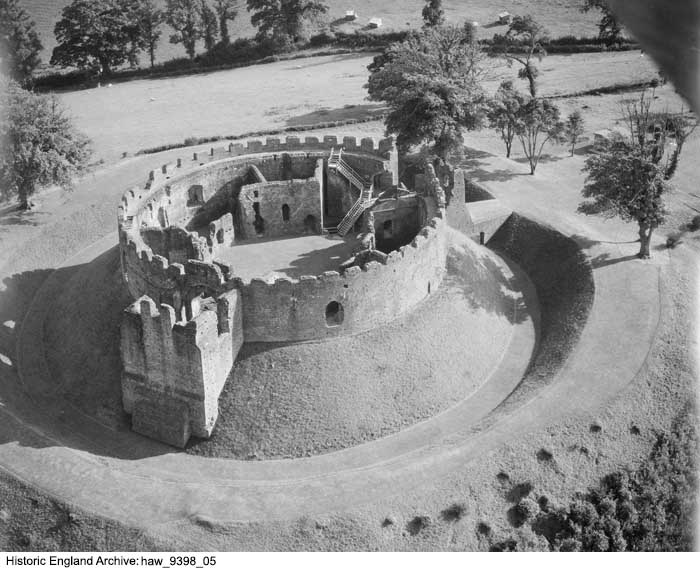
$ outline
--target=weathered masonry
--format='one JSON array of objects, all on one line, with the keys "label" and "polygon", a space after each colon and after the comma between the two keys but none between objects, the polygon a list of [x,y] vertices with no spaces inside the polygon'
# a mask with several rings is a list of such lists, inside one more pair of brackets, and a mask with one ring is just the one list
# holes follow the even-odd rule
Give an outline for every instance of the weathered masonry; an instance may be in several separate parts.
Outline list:
[{"label": "weathered masonry", "polygon": [[[399,183],[397,151],[392,139],[380,140],[331,137],[256,141],[182,159],[150,174],[146,187],[129,190],[123,197],[118,214],[122,273],[134,302],[124,312],[121,337],[123,403],[135,431],[176,446],[184,447],[190,436],[209,437],[217,421],[219,396],[243,342],[290,342],[316,340],[373,329],[410,310],[440,286],[444,274],[447,253],[444,192],[432,169],[421,177],[419,187],[412,190]],[[355,244],[352,256],[337,264],[337,269],[299,278],[246,279],[236,275],[235,244],[336,233]],[[223,250],[229,251],[230,264],[221,260]]]}]

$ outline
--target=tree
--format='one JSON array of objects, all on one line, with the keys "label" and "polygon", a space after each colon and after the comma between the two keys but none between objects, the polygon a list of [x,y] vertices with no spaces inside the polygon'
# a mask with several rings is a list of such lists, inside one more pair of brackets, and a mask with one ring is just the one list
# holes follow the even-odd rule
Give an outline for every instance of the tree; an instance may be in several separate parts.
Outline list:
[{"label": "tree", "polygon": [[201,0],[200,8],[200,12],[202,20],[202,33],[205,44],[205,49],[208,51],[212,50],[216,44],[218,33],[218,28],[217,15],[208,4],[206,0]]},{"label": "tree", "polygon": [[667,112],[659,113],[651,112],[651,98],[643,91],[638,101],[625,103],[623,112],[629,131],[629,136],[618,136],[599,145],[597,152],[586,160],[584,170],[588,174],[582,191],[583,197],[590,200],[579,205],[579,213],[598,214],[608,217],[616,217],[637,223],[640,242],[639,258],[649,258],[652,232],[664,221],[666,212],[663,197],[671,188],[670,181],[676,170],[684,142],[697,125],[697,121],[683,112],[673,115]]},{"label": "tree", "polygon": [[258,29],[257,40],[271,39],[280,46],[298,42],[303,35],[304,26],[306,22],[327,12],[328,6],[319,1],[313,0],[247,0],[247,10],[252,13],[251,22]]},{"label": "tree", "polygon": [[167,0],[166,17],[166,21],[177,33],[170,35],[170,42],[174,44],[182,43],[190,59],[194,59],[197,41],[202,38],[204,34],[202,16],[199,7],[199,0]]},{"label": "tree", "polygon": [[19,4],[18,0],[0,0],[0,72],[22,83],[29,80],[34,70],[40,62],[39,55],[43,48],[36,31],[34,22],[30,20],[29,16]]},{"label": "tree", "polygon": [[516,124],[522,108],[527,102],[526,97],[515,88],[511,80],[507,80],[502,82],[489,105],[488,116],[491,127],[498,130],[506,146],[506,157],[509,158],[511,154],[512,145],[516,132]]},{"label": "tree", "polygon": [[161,36],[162,32],[160,28],[165,19],[165,13],[155,5],[154,0],[139,0],[137,11],[137,20],[139,23],[139,29],[144,47],[149,54],[150,62],[150,66],[154,68],[155,58],[155,51]]},{"label": "tree", "polygon": [[571,144],[571,156],[574,155],[576,143],[584,131],[584,121],[580,111],[576,110],[567,117],[564,126],[564,133],[566,138]]},{"label": "tree", "polygon": [[539,71],[533,60],[536,56],[540,60],[547,54],[543,46],[548,40],[546,29],[535,21],[530,15],[525,16],[514,16],[505,35],[500,38],[502,42],[496,42],[494,49],[500,51],[510,66],[515,61],[523,67],[518,71],[518,77],[528,81],[530,94],[533,98],[537,96],[537,79]]},{"label": "tree", "polygon": [[560,120],[560,111],[550,100],[532,98],[522,106],[517,114],[515,131],[530,165],[530,173],[534,175],[536,169],[542,154],[544,146],[547,142],[561,140],[565,124]]},{"label": "tree", "polygon": [[75,0],[69,5],[63,8],[61,20],[56,24],[54,31],[58,44],[53,51],[50,64],[68,67],[90,68],[95,69],[105,77],[111,74],[112,69],[128,61],[134,62],[135,53],[144,46],[140,43],[139,24],[137,18],[137,2],[113,0]]},{"label": "tree", "polygon": [[591,10],[600,10],[602,14],[599,24],[599,39],[604,42],[609,46],[621,42],[622,36],[622,27],[617,19],[604,0],[585,0],[581,8],[581,12],[588,12]]},{"label": "tree", "polygon": [[0,110],[0,140],[4,141],[0,148],[0,185],[8,196],[17,195],[21,209],[29,209],[30,203],[29,198],[40,188],[52,185],[70,187],[73,177],[85,169],[90,153],[88,139],[76,130],[56,97],[35,94],[24,90],[15,82],[10,80],[4,86],[0,80]]},{"label": "tree", "polygon": [[442,0],[426,0],[426,4],[422,11],[422,16],[424,21],[424,25],[430,27],[443,25],[445,21],[444,11],[442,7]]},{"label": "tree", "polygon": [[235,20],[238,14],[238,4],[237,0],[215,0],[215,10],[219,20],[220,35],[222,44],[226,45],[230,44],[230,36],[227,22]]},{"label": "tree", "polygon": [[486,96],[480,82],[484,72],[482,65],[484,55],[478,43],[474,40],[470,29],[450,26],[424,28],[421,32],[411,35],[403,42],[391,44],[381,56],[377,56],[369,67],[370,75],[367,86],[370,99],[387,103],[390,108],[386,121],[386,134],[397,134],[397,145],[406,152],[410,147],[429,141],[434,155],[444,162],[452,152],[463,144],[462,129],[473,130],[481,127],[486,116]]}]

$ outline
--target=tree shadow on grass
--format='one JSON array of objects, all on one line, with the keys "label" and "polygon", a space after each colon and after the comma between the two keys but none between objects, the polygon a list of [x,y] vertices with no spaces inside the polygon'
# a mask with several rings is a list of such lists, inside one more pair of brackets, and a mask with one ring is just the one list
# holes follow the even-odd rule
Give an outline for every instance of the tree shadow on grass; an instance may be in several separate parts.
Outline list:
[{"label": "tree shadow on grass", "polygon": [[311,125],[319,123],[344,121],[351,120],[379,119],[387,109],[384,105],[376,104],[366,104],[362,105],[347,105],[341,108],[331,109],[321,109],[304,114],[289,118],[286,122],[286,126],[292,126]]},{"label": "tree shadow on grass", "polygon": [[622,257],[612,258],[609,253],[603,253],[595,257],[590,260],[593,269],[596,269],[605,267],[632,260],[638,259],[638,256],[635,254],[623,256]]},{"label": "tree shadow on grass", "polygon": [[480,182],[490,181],[499,182],[506,182],[518,177],[526,176],[530,176],[530,173],[521,172],[517,172],[505,169],[494,170],[474,169],[470,171],[470,177]]},{"label": "tree shadow on grass", "polygon": [[287,61],[290,65],[285,70],[293,71],[306,69],[314,67],[329,65],[343,61],[361,59],[365,59],[368,57],[366,53],[360,52],[355,52],[351,53],[346,53],[323,57],[319,62],[319,58],[307,57],[294,59]]},{"label": "tree shadow on grass", "polygon": [[41,224],[43,216],[49,215],[49,212],[30,211],[21,211],[15,208],[11,208],[0,214],[0,228],[3,226],[37,226]]},{"label": "tree shadow on grass", "polygon": [[[560,161],[564,159],[569,156],[560,156],[558,155],[542,154],[538,161],[538,165],[543,164]],[[518,157],[516,158],[510,158],[514,161],[523,164],[529,165],[529,161],[527,157]]]}]

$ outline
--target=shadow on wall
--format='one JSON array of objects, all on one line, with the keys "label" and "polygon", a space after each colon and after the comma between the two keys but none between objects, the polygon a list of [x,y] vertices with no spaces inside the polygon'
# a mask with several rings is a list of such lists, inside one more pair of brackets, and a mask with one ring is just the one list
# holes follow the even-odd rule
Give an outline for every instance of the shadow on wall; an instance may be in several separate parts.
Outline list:
[{"label": "shadow on wall", "polygon": [[385,106],[378,104],[366,104],[362,105],[347,105],[341,108],[331,109],[322,109],[289,118],[286,122],[286,126],[296,126],[339,121],[380,119],[386,110]]},{"label": "shadow on wall", "polygon": [[[173,452],[172,448],[130,432],[128,418],[121,407],[119,326],[126,296],[119,272],[119,254],[116,246],[90,263],[55,269],[39,269],[13,275],[3,280],[0,290],[0,353],[5,356],[0,363],[0,401],[17,419],[17,427],[0,433],[0,444],[13,443],[32,448],[64,446],[100,455],[132,460]],[[46,362],[50,377],[34,375],[36,359],[27,362],[21,383],[17,374],[16,345],[22,324],[37,294],[49,277],[52,290],[48,306],[35,306],[48,309],[50,316],[37,322],[43,329],[34,333],[29,328],[23,336],[31,342],[44,341],[47,347]],[[26,345],[27,352],[39,358],[42,352]],[[55,394],[45,387],[47,380],[56,385]],[[42,432],[49,433],[51,438],[42,436]],[[2,325],[10,321],[14,326]],[[32,326],[31,318],[26,325]]]}]

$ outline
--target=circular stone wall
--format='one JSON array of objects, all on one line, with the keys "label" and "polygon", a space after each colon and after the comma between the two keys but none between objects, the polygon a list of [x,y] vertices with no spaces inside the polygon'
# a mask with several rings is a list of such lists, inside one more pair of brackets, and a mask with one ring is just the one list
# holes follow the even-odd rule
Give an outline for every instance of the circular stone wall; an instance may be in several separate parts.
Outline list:
[{"label": "circular stone wall", "polygon": [[[243,341],[284,342],[320,339],[373,329],[406,312],[439,288],[444,275],[447,250],[443,204],[433,195],[415,196],[420,230],[410,243],[363,265],[316,275],[245,282],[235,276],[235,262],[230,266],[216,261],[216,248],[228,245],[219,241],[233,238],[232,223],[224,218],[229,215],[252,220],[238,225],[250,231],[254,224],[250,212],[242,213],[231,205],[231,192],[243,187],[252,196],[265,191],[263,172],[286,169],[289,176],[313,174],[311,178],[287,180],[278,184],[298,183],[310,202],[323,186],[325,160],[338,144],[337,137],[325,137],[323,141],[309,137],[303,142],[289,137],[285,143],[275,140],[232,146],[226,151],[209,153],[205,160],[197,155],[190,161],[181,161],[152,173],[145,189],[126,192],[119,212],[120,250],[123,273],[133,299],[149,296],[158,304],[173,305],[177,319],[189,320],[196,317],[198,309],[191,304],[202,297],[218,298],[235,289],[240,291]],[[351,137],[343,140],[346,158],[357,169],[380,180],[397,170],[396,152],[391,141],[374,142],[366,138],[359,144]],[[307,220],[310,214],[305,208],[297,214]],[[204,226],[210,234],[197,231]]]}]

